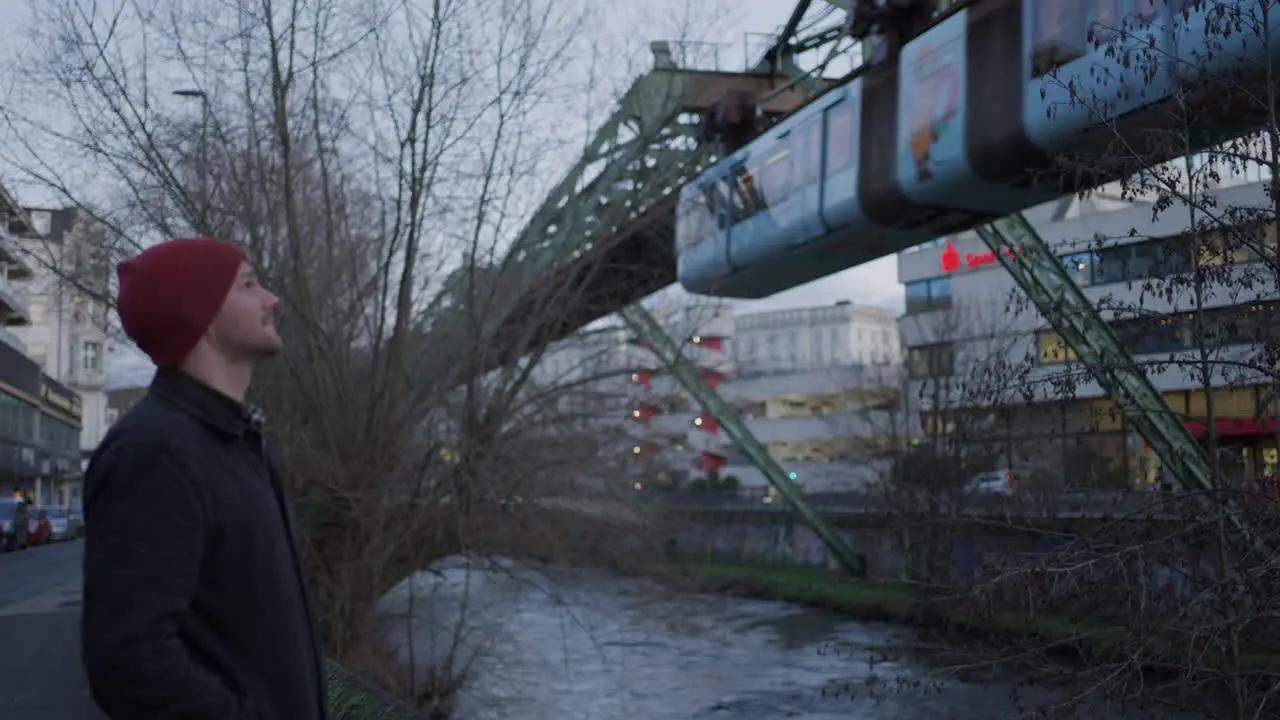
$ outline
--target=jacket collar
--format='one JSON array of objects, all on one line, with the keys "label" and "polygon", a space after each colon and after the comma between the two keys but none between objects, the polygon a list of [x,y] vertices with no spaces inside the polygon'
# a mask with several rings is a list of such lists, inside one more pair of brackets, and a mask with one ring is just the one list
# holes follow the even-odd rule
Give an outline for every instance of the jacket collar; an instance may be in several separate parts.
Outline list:
[{"label": "jacket collar", "polygon": [[232,436],[242,436],[250,430],[261,430],[265,418],[259,408],[239,402],[180,370],[159,370],[150,385],[150,392],[181,408],[193,416],[219,431]]}]

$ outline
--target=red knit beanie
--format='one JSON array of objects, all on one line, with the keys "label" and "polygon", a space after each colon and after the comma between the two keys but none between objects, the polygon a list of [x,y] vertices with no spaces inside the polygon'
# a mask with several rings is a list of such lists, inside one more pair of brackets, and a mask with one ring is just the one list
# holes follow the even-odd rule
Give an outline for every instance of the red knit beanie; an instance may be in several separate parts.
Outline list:
[{"label": "red knit beanie", "polygon": [[118,309],[124,331],[159,369],[173,369],[181,364],[213,321],[230,290],[245,255],[242,250],[227,241],[215,238],[181,238],[159,244],[118,265],[119,290]]}]

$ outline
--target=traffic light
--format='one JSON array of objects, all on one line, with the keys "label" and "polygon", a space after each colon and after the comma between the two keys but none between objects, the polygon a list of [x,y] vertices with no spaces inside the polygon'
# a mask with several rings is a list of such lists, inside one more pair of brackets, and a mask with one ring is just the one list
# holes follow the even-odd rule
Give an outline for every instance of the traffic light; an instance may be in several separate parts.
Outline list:
[{"label": "traffic light", "polygon": [[794,481],[798,478],[798,474],[793,471],[788,473],[788,476],[790,480]]}]

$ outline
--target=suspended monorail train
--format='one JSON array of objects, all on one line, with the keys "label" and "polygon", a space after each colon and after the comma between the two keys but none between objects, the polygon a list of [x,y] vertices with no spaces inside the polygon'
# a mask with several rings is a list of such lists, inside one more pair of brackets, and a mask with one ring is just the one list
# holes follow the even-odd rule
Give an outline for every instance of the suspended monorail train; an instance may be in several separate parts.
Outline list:
[{"label": "suspended monorail train", "polygon": [[[1118,162],[1107,171],[1095,162],[1087,175],[1080,172],[1080,158],[1099,157],[1121,138],[1151,163],[1182,153],[1150,146],[1151,128],[1170,124],[1172,100],[1181,90],[1205,87],[1210,77],[1229,73],[1238,88],[1265,83],[1267,63],[1275,61],[1280,42],[1267,46],[1256,28],[1265,0],[979,0],[940,21],[904,45],[897,57],[873,66],[798,111],[682,188],[675,224],[679,282],[690,292],[727,297],[759,298],[1101,183],[1131,169]],[[1211,131],[1198,136],[1200,146],[1260,125],[1266,108],[1258,107],[1256,116],[1230,110],[1232,128],[1216,121]],[[1223,31],[1239,13],[1233,32]],[[1062,159],[1068,151],[1076,169]]]}]

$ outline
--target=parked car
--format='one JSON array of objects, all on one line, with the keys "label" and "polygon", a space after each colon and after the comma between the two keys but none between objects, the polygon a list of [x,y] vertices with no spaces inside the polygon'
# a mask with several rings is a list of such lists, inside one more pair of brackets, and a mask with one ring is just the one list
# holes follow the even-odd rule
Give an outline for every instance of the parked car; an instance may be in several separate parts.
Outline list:
[{"label": "parked car", "polygon": [[5,552],[25,548],[29,546],[28,520],[28,505],[23,501],[16,498],[0,498],[0,544]]},{"label": "parked car", "polygon": [[58,541],[70,539],[75,537],[75,531],[71,523],[69,507],[60,505],[53,505],[44,508],[50,524],[52,539]]},{"label": "parked car", "polygon": [[52,530],[51,523],[44,508],[34,506],[29,513],[28,526],[28,542],[30,546],[37,546],[49,543],[52,539]]},{"label": "parked car", "polygon": [[68,524],[71,535],[70,536],[74,538],[81,538],[85,536],[85,530],[86,526],[83,509],[82,505],[73,505],[68,507]]},{"label": "parked car", "polygon": [[968,495],[991,495],[1010,496],[1014,495],[1017,489],[1017,479],[1013,472],[1008,470],[997,470],[979,474],[967,480],[964,486],[964,493]]}]

